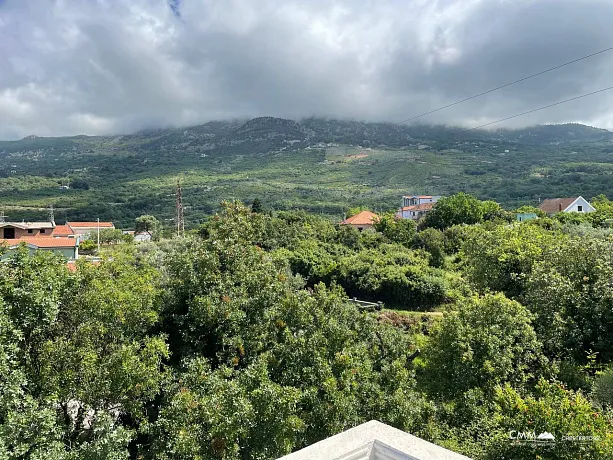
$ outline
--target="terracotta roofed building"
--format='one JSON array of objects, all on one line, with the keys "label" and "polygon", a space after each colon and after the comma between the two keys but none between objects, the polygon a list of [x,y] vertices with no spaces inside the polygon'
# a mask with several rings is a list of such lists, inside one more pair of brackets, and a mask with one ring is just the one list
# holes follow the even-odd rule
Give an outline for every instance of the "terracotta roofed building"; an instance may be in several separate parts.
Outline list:
[{"label": "terracotta roofed building", "polygon": [[3,254],[3,258],[7,256],[13,251],[23,244],[29,249],[31,253],[37,250],[47,250],[64,256],[69,260],[76,260],[78,257],[78,239],[75,238],[49,237],[34,236],[36,237],[23,237],[16,239],[0,239],[0,245],[5,247],[8,251],[7,253]]},{"label": "terracotta roofed building", "polygon": [[361,231],[367,229],[371,229],[375,223],[379,221],[379,216],[373,212],[365,210],[340,222],[339,225],[348,225],[353,227]]}]

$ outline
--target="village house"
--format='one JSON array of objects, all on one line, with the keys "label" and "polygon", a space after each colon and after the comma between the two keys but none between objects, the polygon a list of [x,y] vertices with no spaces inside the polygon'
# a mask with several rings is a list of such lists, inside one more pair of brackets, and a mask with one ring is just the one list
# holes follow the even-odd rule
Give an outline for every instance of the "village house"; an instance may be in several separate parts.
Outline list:
[{"label": "village house", "polygon": [[78,250],[80,241],[90,236],[94,236],[98,229],[115,228],[111,222],[68,222],[63,225],[56,225],[53,220],[42,222],[5,222],[3,214],[0,218],[0,246],[4,247],[5,251],[0,259],[4,259],[23,243],[31,252],[39,250],[50,251],[62,255],[70,262],[79,258]]},{"label": "village house", "polygon": [[339,223],[339,225],[347,225],[355,228],[361,231],[373,228],[374,223],[376,223],[379,219],[378,215],[370,211],[363,211],[344,220]]},{"label": "village house", "polygon": [[25,245],[29,250],[32,253],[38,250],[49,251],[64,256],[68,261],[72,261],[78,259],[78,244],[79,242],[77,238],[53,237],[38,237],[24,237],[17,239],[0,239],[0,246],[4,246],[7,251],[0,257],[1,260],[7,257],[22,245]]},{"label": "village house", "polygon": [[399,218],[406,219],[419,220],[432,209],[433,206],[442,196],[419,195],[417,196],[402,196],[402,207],[397,211],[396,216]]},{"label": "village house", "polygon": [[80,236],[86,237],[94,235],[98,230],[111,229],[115,228],[113,222],[100,222],[92,221],[90,222],[68,222],[66,223],[75,234],[75,235]]},{"label": "village house", "polygon": [[578,197],[546,199],[540,204],[539,209],[550,215],[560,212],[573,212],[586,213],[595,211],[595,208],[586,200],[583,197],[579,196]]},{"label": "village house", "polygon": [[23,237],[51,236],[56,226],[54,222],[0,222],[0,237],[4,239],[19,239]]}]

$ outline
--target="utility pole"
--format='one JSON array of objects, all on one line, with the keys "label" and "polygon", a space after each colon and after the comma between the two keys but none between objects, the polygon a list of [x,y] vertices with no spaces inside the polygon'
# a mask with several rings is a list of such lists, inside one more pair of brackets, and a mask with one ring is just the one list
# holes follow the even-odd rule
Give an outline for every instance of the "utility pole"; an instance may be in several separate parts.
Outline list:
[{"label": "utility pole", "polygon": [[97,243],[98,255],[100,252],[100,227],[99,222],[100,224],[100,220],[101,219],[97,218]]},{"label": "utility pole", "polygon": [[0,215],[0,223],[4,223],[5,221],[6,216],[3,210],[2,212],[1,210]]},{"label": "utility pole", "polygon": [[176,195],[176,218],[177,232],[177,236],[180,237],[184,235],[184,225],[185,227],[184,218],[184,211],[182,199],[182,191],[181,187],[180,178],[177,178]]},{"label": "utility pole", "polygon": [[50,205],[49,214],[49,219],[54,225],[55,223],[54,214],[54,210],[53,205]]}]

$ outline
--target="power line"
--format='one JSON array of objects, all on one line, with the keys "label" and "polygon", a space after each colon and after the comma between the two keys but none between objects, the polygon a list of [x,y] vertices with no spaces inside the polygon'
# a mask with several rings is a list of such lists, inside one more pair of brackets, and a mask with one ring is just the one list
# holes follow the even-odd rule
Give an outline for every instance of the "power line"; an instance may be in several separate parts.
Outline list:
[{"label": "power line", "polygon": [[421,114],[396,123],[394,125],[402,124],[445,109],[490,93],[526,80],[552,71],[563,67],[589,58],[609,51],[613,50],[613,47],[605,49],[582,57],[556,66],[539,72],[522,78],[502,85],[494,88],[469,97],[444,106],[438,108]]},{"label": "power line", "polygon": [[464,129],[461,131],[470,131],[474,130],[515,118],[528,114],[549,108],[555,106],[586,97],[603,92],[613,89],[613,86],[612,86],[595,91],[585,94],[561,101],[531,110],[518,114],[507,117],[494,121],[490,122],[471,128]]}]

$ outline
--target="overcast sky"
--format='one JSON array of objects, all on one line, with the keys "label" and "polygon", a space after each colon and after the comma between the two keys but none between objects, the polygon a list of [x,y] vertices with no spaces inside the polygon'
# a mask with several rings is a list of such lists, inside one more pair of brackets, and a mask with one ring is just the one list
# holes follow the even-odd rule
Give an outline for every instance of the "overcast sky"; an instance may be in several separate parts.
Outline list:
[{"label": "overcast sky", "polygon": [[[296,119],[312,115],[375,121],[399,121],[538,71],[613,46],[613,0],[145,0],[0,0],[0,139],[14,139],[33,134],[41,136],[58,135],[124,133],[147,127],[193,125],[211,120],[237,117],[276,116]],[[421,122],[473,126],[613,85],[613,52],[609,52],[426,117]],[[507,126],[575,121],[613,129],[613,90],[517,119]]]}]

